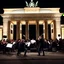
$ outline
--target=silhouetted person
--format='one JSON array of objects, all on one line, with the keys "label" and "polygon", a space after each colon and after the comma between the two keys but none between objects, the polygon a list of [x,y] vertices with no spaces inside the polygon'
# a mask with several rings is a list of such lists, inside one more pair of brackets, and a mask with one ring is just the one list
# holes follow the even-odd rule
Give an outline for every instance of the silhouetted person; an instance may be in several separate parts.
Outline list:
[{"label": "silhouetted person", "polygon": [[62,48],[62,39],[60,37],[59,42],[59,50],[63,49]]},{"label": "silhouetted person", "polygon": [[28,41],[25,41],[24,50],[24,56],[26,56],[27,51],[30,50],[30,40],[26,40]]},{"label": "silhouetted person", "polygon": [[7,53],[6,52],[6,48],[7,42],[6,43],[5,38],[2,42],[3,50],[3,54]]},{"label": "silhouetted person", "polygon": [[44,46],[45,40],[44,42],[43,36],[40,36],[38,42],[39,40],[38,51],[38,55],[39,57],[42,50],[43,52],[43,56],[45,56],[44,50]]},{"label": "silhouetted person", "polygon": [[17,55],[19,55],[24,49],[24,41],[22,40],[23,41],[19,40],[18,41],[18,50]]}]

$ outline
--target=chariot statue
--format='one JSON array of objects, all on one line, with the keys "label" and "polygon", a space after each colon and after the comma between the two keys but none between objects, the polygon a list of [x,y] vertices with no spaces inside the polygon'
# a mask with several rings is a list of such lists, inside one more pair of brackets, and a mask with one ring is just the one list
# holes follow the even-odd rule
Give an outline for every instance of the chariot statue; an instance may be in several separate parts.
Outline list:
[{"label": "chariot statue", "polygon": [[32,2],[28,3],[29,2],[25,1],[27,7],[37,7],[38,5],[38,0],[35,4],[33,1],[33,0],[30,1]]}]

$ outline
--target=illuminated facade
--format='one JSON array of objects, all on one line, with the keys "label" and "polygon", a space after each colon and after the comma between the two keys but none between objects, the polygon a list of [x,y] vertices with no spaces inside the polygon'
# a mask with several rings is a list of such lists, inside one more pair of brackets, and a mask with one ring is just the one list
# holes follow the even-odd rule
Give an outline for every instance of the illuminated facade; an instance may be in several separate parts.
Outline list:
[{"label": "illuminated facade", "polygon": [[4,14],[0,15],[3,17],[3,28],[2,26],[3,30],[3,34],[2,32],[3,35],[1,36],[6,36],[6,38],[11,39],[22,39],[24,35],[26,39],[31,39],[32,38],[36,39],[40,36],[38,35],[44,35],[42,36],[46,39],[53,39],[58,38],[59,33],[64,39],[64,37],[62,35],[63,32],[61,32],[61,26],[60,21],[61,13],[59,11],[60,8],[43,8],[35,7],[29,8],[31,7],[27,7],[23,8],[16,8],[4,9]]}]

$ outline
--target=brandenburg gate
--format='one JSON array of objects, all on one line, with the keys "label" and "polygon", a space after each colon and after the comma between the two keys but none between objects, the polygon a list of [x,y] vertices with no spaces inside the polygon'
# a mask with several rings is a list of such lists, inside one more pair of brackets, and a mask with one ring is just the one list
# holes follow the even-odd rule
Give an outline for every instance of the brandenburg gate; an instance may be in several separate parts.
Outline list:
[{"label": "brandenburg gate", "polygon": [[39,1],[37,1],[35,6],[33,8],[31,3],[30,8],[27,3],[26,1],[26,6],[28,7],[22,8],[11,8],[9,9],[5,8],[4,10],[4,14],[0,15],[3,17],[3,36],[7,36],[7,39],[14,39],[14,40],[18,39],[22,39],[24,35],[26,39],[33,39],[31,38],[37,39],[40,35],[44,35],[42,36],[46,39],[56,39],[60,33],[61,36],[60,25],[60,19],[61,13],[59,11],[60,8],[44,8],[36,7],[38,2]]}]

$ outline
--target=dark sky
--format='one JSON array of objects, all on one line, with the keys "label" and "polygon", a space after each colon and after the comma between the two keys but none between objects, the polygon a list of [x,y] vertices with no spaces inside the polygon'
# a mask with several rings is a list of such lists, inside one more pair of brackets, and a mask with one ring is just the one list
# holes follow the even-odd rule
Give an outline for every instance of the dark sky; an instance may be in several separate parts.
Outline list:
[{"label": "dark sky", "polygon": [[[30,2],[30,0],[0,0],[0,14],[3,13],[3,8],[24,8],[26,6],[25,1]],[[43,8],[50,8],[48,7],[53,8],[54,7],[55,8],[60,7],[60,12],[64,12],[64,4],[63,0],[38,0],[38,6],[38,7]],[[33,0],[35,3],[37,0]],[[1,17],[0,20],[1,21]],[[0,23],[1,25],[1,22]]]},{"label": "dark sky", "polygon": [[[24,8],[26,6],[25,1],[30,2],[30,0],[0,0],[0,13],[2,13],[2,9],[5,8]],[[54,7],[56,8],[59,7],[61,8],[61,12],[64,12],[64,4],[63,0],[38,0],[38,6],[38,7],[43,8],[48,8],[51,7],[49,8]],[[33,0],[35,3],[37,0]]]},{"label": "dark sky", "polygon": [[[24,8],[25,6],[25,1],[31,2],[29,1],[31,0],[0,0],[0,3],[2,4],[0,4],[2,8],[16,8],[14,7],[19,8],[17,7],[21,8]],[[41,7],[63,7],[64,6],[64,2],[61,0],[62,1],[58,0],[38,0],[38,3],[39,1],[38,6]],[[37,0],[33,0],[35,3]]]},{"label": "dark sky", "polygon": [[[3,7],[4,8],[24,8],[26,6],[25,1],[30,2],[30,0],[0,0],[0,13]],[[38,0],[38,5],[39,7],[44,8],[50,8],[48,7],[52,8],[50,7],[56,7],[54,8],[59,7],[62,9],[62,12],[64,8],[64,4],[63,0]],[[37,0],[33,0],[35,3]]]}]

